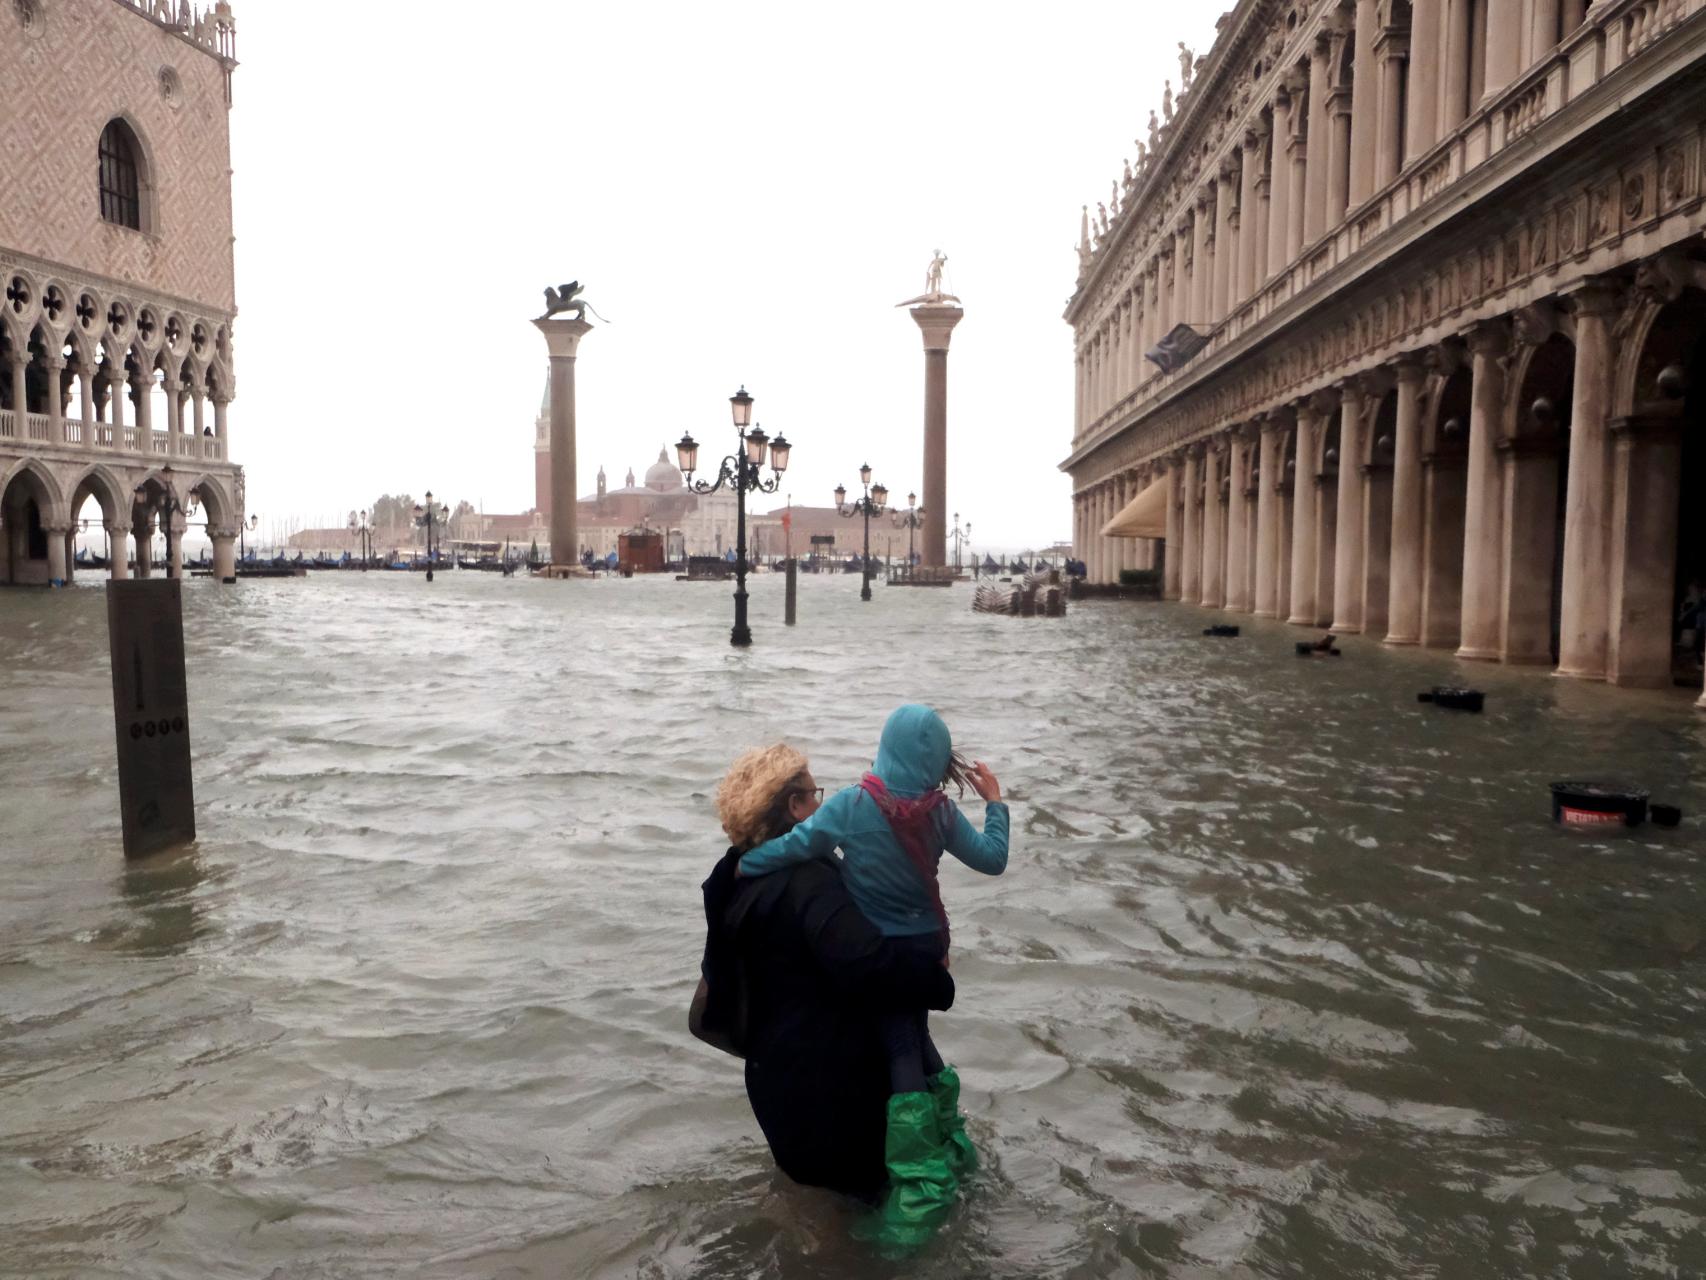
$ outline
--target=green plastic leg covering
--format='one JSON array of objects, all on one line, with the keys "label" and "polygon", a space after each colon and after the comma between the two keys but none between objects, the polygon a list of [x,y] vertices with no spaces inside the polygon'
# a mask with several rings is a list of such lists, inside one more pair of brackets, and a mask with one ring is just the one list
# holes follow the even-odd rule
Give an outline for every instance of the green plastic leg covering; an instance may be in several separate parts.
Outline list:
[{"label": "green plastic leg covering", "polygon": [[888,1250],[910,1250],[926,1245],[952,1208],[959,1184],[941,1139],[936,1103],[930,1094],[916,1092],[891,1096],[888,1103],[885,1160],[891,1179],[884,1204],[855,1229],[854,1235]]},{"label": "green plastic leg covering", "polygon": [[957,1175],[964,1176],[974,1172],[978,1164],[976,1148],[965,1131],[963,1118],[959,1111],[960,1080],[953,1066],[947,1065],[927,1082],[935,1106],[938,1125],[951,1167]]}]

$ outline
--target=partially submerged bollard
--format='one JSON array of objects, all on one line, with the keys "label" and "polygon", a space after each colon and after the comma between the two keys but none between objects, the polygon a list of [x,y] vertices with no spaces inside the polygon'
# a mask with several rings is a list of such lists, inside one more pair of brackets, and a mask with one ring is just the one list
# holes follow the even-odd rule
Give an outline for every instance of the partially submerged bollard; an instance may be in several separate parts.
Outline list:
[{"label": "partially submerged bollard", "polygon": [[785,625],[790,626],[796,625],[797,579],[797,561],[791,557],[786,562],[785,595]]},{"label": "partially submerged bollard", "polygon": [[196,839],[182,617],[181,579],[114,580],[106,585],[124,852],[127,857],[139,857]]}]

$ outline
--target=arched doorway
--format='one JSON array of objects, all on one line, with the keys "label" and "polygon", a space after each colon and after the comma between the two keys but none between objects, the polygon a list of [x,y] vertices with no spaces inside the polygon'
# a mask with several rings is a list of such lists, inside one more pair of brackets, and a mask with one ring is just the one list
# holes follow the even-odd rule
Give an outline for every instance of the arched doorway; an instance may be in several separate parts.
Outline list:
[{"label": "arched doorway", "polygon": [[0,488],[0,548],[3,552],[3,582],[12,585],[48,585],[65,577],[65,532],[58,524],[58,494],[50,475],[33,462],[25,462]]},{"label": "arched doorway", "polygon": [[1518,362],[1517,390],[1509,406],[1506,434],[1499,446],[1504,497],[1504,603],[1501,621],[1501,660],[1513,664],[1555,664],[1558,660],[1561,619],[1565,498],[1575,359],[1575,345],[1561,333],[1554,333],[1538,346],[1526,347]]}]

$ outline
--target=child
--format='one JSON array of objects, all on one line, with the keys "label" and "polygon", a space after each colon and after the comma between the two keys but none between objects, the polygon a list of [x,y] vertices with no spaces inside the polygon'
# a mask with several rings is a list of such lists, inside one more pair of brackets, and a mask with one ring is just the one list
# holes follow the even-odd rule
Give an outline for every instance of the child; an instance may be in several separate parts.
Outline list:
[{"label": "child", "polygon": [[[938,864],[944,850],[983,874],[1001,875],[1008,858],[1008,811],[993,773],[981,761],[971,770],[955,756],[947,726],[930,707],[907,704],[893,712],[884,726],[875,763],[858,785],[840,791],[789,832],[752,849],[739,860],[741,875],[755,876],[842,849],[844,882],[861,911],[884,935],[923,949],[946,962],[949,928],[938,885]],[[958,1078],[942,1061],[930,1039],[923,1009],[881,1018],[892,1077],[886,1152],[892,1181],[879,1234],[898,1244],[925,1237],[952,1203],[959,1175],[975,1166],[975,1153],[957,1110]],[[987,803],[983,833],[974,827],[941,788],[949,781],[970,785]]]}]

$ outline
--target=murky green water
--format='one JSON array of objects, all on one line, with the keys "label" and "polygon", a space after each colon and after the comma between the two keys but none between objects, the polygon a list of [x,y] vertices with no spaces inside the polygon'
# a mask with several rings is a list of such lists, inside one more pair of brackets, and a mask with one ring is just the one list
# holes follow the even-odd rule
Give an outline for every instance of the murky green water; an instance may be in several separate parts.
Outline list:
[{"label": "murky green water", "polygon": [[[1062,623],[973,616],[967,591],[883,590],[861,607],[851,577],[804,581],[799,628],[782,628],[779,579],[755,584],[755,648],[731,652],[725,588],[657,581],[548,584],[478,575],[341,575],[187,591],[201,843],[184,857],[126,868],[119,854],[103,592],[0,593],[0,1273],[34,1277],[718,1276],[1675,1277],[1706,1271],[1706,882],[1702,875],[1706,724],[1684,697],[1637,694],[1476,667],[1490,710],[1478,719],[1417,706],[1414,692],[1459,671],[1450,659],[1350,643],[1339,661],[1295,659],[1291,629],[1264,623],[1233,642],[1201,639],[1209,615],[1176,606],[1085,604]],[[961,1070],[985,1169],[933,1252],[897,1270],[848,1240],[844,1207],[776,1175],[744,1101],[736,1065],[687,1037],[683,1024],[702,939],[697,884],[721,847],[708,795],[736,750],[784,734],[806,748],[826,785],[854,780],[900,699],[934,701],[971,753],[993,762],[1014,802],[1015,857],[999,881],[946,869],[961,998],[936,1037]],[[1548,825],[1546,781],[1604,774],[1641,781],[1691,815],[1680,830],[1585,838]]]}]

